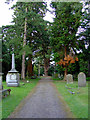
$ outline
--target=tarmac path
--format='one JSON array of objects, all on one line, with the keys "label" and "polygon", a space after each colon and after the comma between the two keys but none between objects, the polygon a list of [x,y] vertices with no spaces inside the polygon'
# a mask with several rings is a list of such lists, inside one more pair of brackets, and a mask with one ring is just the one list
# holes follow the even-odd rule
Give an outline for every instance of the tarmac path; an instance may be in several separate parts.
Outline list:
[{"label": "tarmac path", "polygon": [[24,99],[24,100],[8,118],[73,118],[72,114],[67,106],[63,101],[63,100],[59,99],[61,98],[57,90],[50,77],[43,77],[39,82],[35,88],[33,93],[29,95],[28,96],[28,97]]}]

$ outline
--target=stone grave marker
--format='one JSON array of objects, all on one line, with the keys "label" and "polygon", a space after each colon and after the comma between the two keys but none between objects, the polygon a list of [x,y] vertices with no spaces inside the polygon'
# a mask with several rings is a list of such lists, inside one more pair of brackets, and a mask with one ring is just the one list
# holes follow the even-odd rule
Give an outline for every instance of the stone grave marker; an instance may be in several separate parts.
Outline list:
[{"label": "stone grave marker", "polygon": [[0,90],[2,90],[2,73],[0,73]]},{"label": "stone grave marker", "polygon": [[61,75],[61,79],[65,78],[64,77],[62,73]]},{"label": "stone grave marker", "polygon": [[66,75],[67,84],[69,84],[73,83],[73,76],[71,74],[67,74],[69,75]]},{"label": "stone grave marker", "polygon": [[17,70],[15,68],[15,63],[14,54],[12,54],[12,68],[8,73],[6,77],[6,80],[7,86],[14,87],[20,86],[19,85],[19,74]]},{"label": "stone grave marker", "polygon": [[60,74],[58,74],[58,78],[61,78]]},{"label": "stone grave marker", "polygon": [[78,75],[78,87],[85,87],[86,85],[86,75],[82,72],[81,71]]}]

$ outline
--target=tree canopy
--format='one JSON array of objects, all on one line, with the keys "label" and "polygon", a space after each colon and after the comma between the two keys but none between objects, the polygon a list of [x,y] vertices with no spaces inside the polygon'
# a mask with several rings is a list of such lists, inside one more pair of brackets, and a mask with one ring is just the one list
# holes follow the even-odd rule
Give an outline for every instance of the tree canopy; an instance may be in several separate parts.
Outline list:
[{"label": "tree canopy", "polygon": [[[90,45],[89,38],[89,19],[87,9],[87,7],[84,12],[82,12],[83,4],[78,2],[51,2],[51,7],[53,8],[53,12],[55,16],[53,23],[48,22],[50,21],[46,21],[43,19],[45,16],[47,11],[48,11],[46,2],[27,2],[29,3],[22,2],[18,2],[10,8],[14,10],[12,25],[10,25],[2,26],[2,35],[3,45],[2,49],[3,53],[3,71],[5,74],[10,70],[11,64],[11,55],[14,51],[15,55],[16,63],[16,69],[20,72],[23,79],[24,79],[27,74],[29,78],[35,74],[41,75],[40,74],[40,67],[42,66],[44,70],[44,75],[53,74],[54,70],[54,69],[50,64],[51,61],[56,61],[54,62],[57,63],[61,59],[63,60],[72,53],[77,56],[78,59],[77,64],[73,65],[72,62],[67,68],[67,66],[63,68],[62,70],[63,66],[56,66],[59,72],[64,73],[62,72],[66,70],[70,73],[71,70],[73,74],[74,72],[77,68],[79,65],[79,70],[76,71],[82,71],[82,63],[84,64],[87,60],[90,65],[89,56],[89,48],[90,50],[89,43]],[[84,31],[83,32],[79,31],[79,33],[77,33],[80,27],[84,29]],[[82,49],[82,53],[77,54],[77,50],[78,51]],[[86,43],[88,45],[87,50],[85,47]],[[83,69],[87,74],[87,69]],[[6,64],[8,66],[6,70],[5,68]],[[7,0],[8,4],[11,0]],[[54,56],[52,60],[51,60],[51,56]],[[87,61],[86,64],[84,68],[87,66]],[[49,72],[51,71],[52,73]]]}]

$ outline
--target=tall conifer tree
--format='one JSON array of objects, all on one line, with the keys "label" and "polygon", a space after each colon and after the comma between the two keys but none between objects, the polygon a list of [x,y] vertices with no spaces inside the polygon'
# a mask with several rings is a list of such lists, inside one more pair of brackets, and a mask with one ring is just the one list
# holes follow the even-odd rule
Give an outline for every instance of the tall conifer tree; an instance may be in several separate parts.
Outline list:
[{"label": "tall conifer tree", "polygon": [[[55,11],[55,17],[52,27],[52,36],[51,43],[54,50],[56,50],[56,52],[61,50],[62,48],[64,52],[64,56],[62,57],[66,57],[67,56],[67,52],[68,52],[71,50],[69,49],[73,49],[74,52],[77,47],[78,50],[78,42],[76,36],[77,30],[78,32],[78,27],[80,26],[81,22],[80,23],[82,12],[82,4],[78,3],[71,2],[73,3],[67,2],[52,2],[51,5],[54,9]],[[67,68],[65,68],[65,72],[64,74],[66,77],[67,72]]]}]

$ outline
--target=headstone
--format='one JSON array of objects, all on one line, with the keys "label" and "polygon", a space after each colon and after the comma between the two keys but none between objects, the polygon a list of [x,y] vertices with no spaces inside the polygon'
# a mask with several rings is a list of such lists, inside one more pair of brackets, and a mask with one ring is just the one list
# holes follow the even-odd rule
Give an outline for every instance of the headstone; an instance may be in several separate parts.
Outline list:
[{"label": "headstone", "polygon": [[63,74],[61,74],[61,79],[63,79]]},{"label": "headstone", "polygon": [[73,76],[71,74],[67,74],[69,75],[66,75],[67,84],[73,83]]},{"label": "headstone", "polygon": [[15,63],[14,54],[12,54],[12,68],[8,73],[6,77],[6,80],[7,86],[15,87],[19,86],[19,74],[17,70],[15,68]]},{"label": "headstone", "polygon": [[58,78],[61,78],[60,74],[58,72]]},{"label": "headstone", "polygon": [[0,90],[2,90],[2,73],[0,73]]},{"label": "headstone", "polygon": [[78,75],[78,87],[85,87],[86,85],[86,75],[82,72],[81,71]]}]

